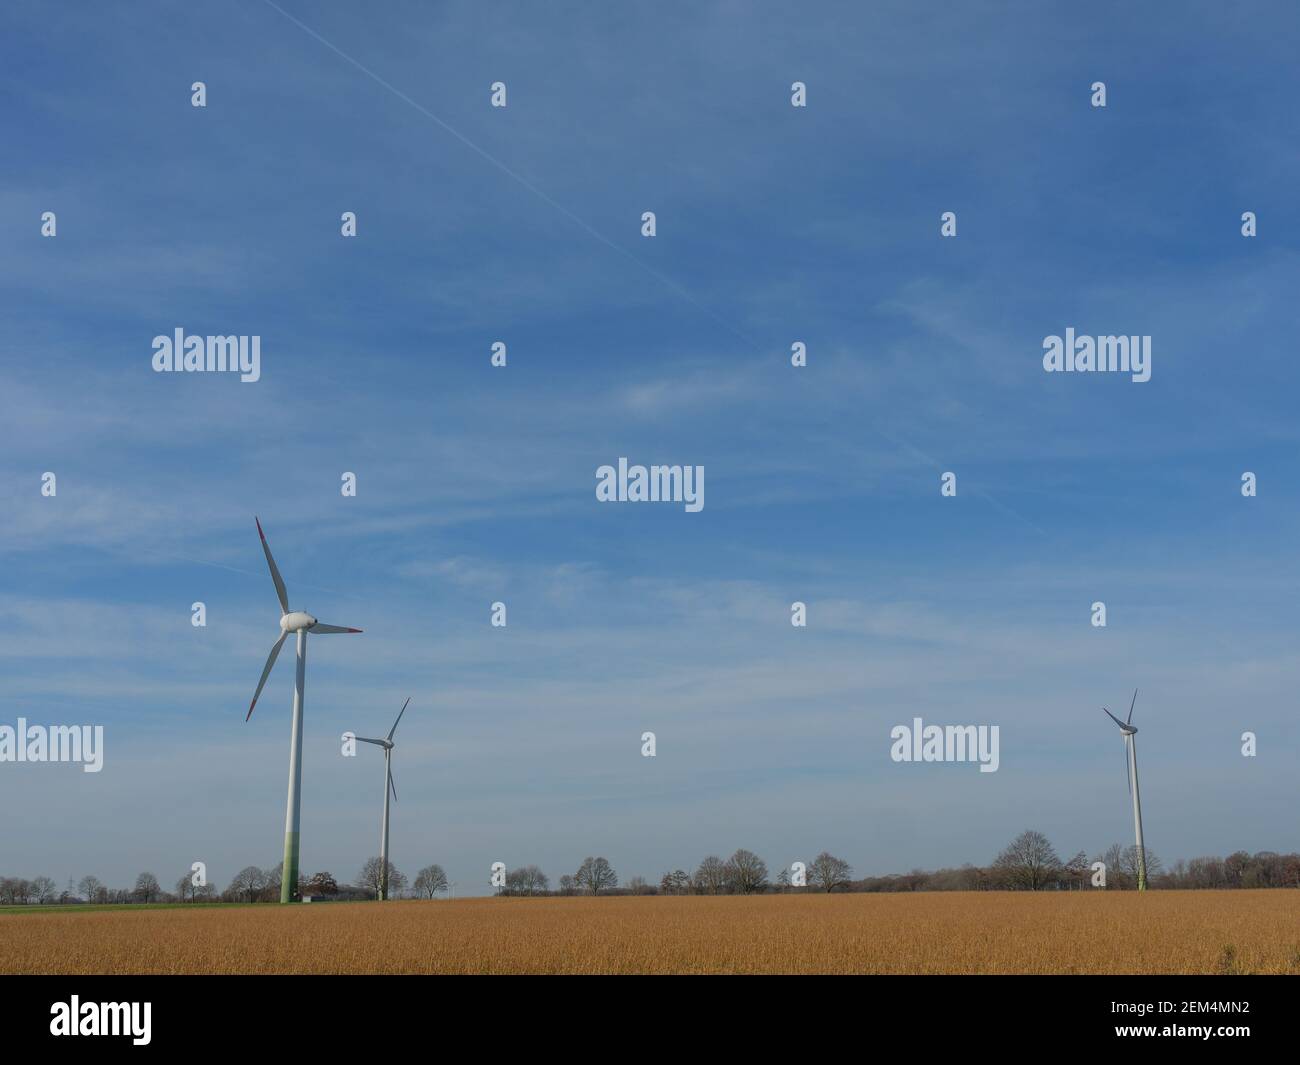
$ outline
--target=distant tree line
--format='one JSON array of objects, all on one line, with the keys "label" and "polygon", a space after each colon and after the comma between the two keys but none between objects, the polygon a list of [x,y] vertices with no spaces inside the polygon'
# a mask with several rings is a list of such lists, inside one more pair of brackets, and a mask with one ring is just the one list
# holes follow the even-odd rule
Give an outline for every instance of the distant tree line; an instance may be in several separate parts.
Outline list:
[{"label": "distant tree line", "polygon": [[[779,893],[1014,890],[1094,890],[1094,862],[1104,863],[1106,890],[1129,890],[1137,888],[1137,847],[1115,844],[1090,859],[1084,850],[1063,861],[1044,834],[1031,830],[1021,833],[986,866],[974,865],[855,879],[850,864],[824,850],[806,864],[801,884],[788,867],[771,876],[767,864],[755,853],[741,848],[725,860],[715,855],[706,856],[691,873],[681,868],[664,873],[657,885],[635,875],[623,885],[605,857],[587,857],[574,873],[561,875],[553,891],[548,876],[535,864],[508,871],[497,894],[509,896],[645,895],[741,895]],[[167,892],[151,872],[140,873],[131,889],[112,889],[91,874],[61,891],[50,877],[0,877],[0,905],[261,902],[278,902],[281,894],[281,865],[266,867],[246,866],[220,892],[213,884],[196,885],[188,872]],[[1146,853],[1148,884],[1154,890],[1300,888],[1300,853],[1236,852],[1225,857],[1203,857],[1177,862],[1168,870],[1149,848]],[[327,871],[299,878],[297,897],[336,900],[377,899],[381,880],[380,858],[369,858],[352,884],[340,883]],[[437,864],[420,869],[413,882],[388,863],[389,896],[433,899],[450,890],[446,872]]]},{"label": "distant tree line", "polygon": [[[848,890],[870,892],[980,890],[1094,890],[1094,863],[1104,863],[1106,890],[1136,890],[1139,854],[1135,845],[1115,844],[1090,858],[1084,850],[1063,861],[1049,840],[1040,832],[1029,830],[1016,837],[987,867],[974,865],[869,878],[854,882]],[[1300,888],[1300,855],[1262,851],[1253,855],[1241,850],[1225,858],[1204,857],[1178,862],[1166,870],[1160,858],[1147,847],[1146,860],[1148,886],[1153,889],[1174,890],[1201,889]]]},{"label": "distant tree line", "polygon": [[[137,877],[133,889],[111,889],[93,875],[87,875],[76,883],[70,878],[65,890],[59,892],[50,877],[41,876],[31,879],[0,877],[0,905],[199,903],[245,903],[280,902],[283,865],[277,864],[263,868],[248,866],[240,870],[223,891],[210,883],[195,885],[191,871],[179,878],[170,892],[163,889],[154,873],[144,872]],[[299,877],[296,897],[345,900],[377,899],[379,890],[381,865],[378,857],[366,861],[354,884],[341,884],[327,871]],[[438,864],[420,870],[413,886],[414,896],[431,898],[448,887],[446,875]],[[395,898],[406,894],[408,879],[389,862],[389,894]]]}]

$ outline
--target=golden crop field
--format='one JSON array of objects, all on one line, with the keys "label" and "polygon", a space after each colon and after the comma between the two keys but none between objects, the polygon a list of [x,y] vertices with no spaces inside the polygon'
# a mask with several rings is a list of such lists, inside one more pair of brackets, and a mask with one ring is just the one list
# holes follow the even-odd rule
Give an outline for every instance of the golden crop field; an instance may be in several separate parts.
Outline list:
[{"label": "golden crop field", "polygon": [[918,974],[1033,973],[1241,973],[1300,974],[1300,890],[1208,892],[950,893],[706,897],[514,898],[172,909],[42,911],[0,915],[0,972],[11,974],[456,973],[658,974],[861,973]]}]

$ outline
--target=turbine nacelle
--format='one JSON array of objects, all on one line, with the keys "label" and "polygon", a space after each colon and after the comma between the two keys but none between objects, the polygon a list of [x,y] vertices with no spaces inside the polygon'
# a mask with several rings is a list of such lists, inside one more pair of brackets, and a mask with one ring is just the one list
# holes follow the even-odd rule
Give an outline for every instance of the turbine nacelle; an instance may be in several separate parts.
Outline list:
[{"label": "turbine nacelle", "polygon": [[1104,712],[1115,722],[1125,736],[1135,735],[1138,731],[1137,727],[1121,721],[1108,711],[1110,710],[1103,707]]},{"label": "turbine nacelle", "polygon": [[353,734],[356,741],[368,743],[379,746],[387,751],[391,751],[395,746],[393,739],[397,727],[410,701],[409,696],[400,711],[387,737],[383,739],[363,737]]},{"label": "turbine nacelle", "polygon": [[296,632],[304,629],[308,630],[317,623],[317,619],[304,611],[295,611],[290,613],[285,613],[280,620],[280,628],[285,632]]},{"label": "turbine nacelle", "polygon": [[1127,720],[1121,721],[1104,706],[1103,711],[1111,718],[1120,729],[1126,738],[1136,734],[1138,730],[1131,722],[1137,694],[1136,688],[1133,697],[1128,715]]}]

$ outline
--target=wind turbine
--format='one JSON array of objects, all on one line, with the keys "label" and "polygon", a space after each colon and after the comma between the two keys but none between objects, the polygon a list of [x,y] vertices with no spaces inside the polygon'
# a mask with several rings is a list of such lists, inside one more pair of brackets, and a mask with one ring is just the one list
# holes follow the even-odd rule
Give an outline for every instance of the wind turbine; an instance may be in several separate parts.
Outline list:
[{"label": "wind turbine", "polygon": [[1138,891],[1146,890],[1147,871],[1140,804],[1140,799],[1134,737],[1139,729],[1131,725],[1131,721],[1137,693],[1136,688],[1127,720],[1122,722],[1105,707],[1104,711],[1119,727],[1123,735],[1126,748],[1126,768],[1128,772],[1129,791],[1133,802],[1138,868]]},{"label": "wind turbine", "polygon": [[396,728],[410,701],[408,697],[385,740],[355,736],[358,741],[376,745],[384,749],[386,782],[385,787],[381,836],[379,901],[385,901],[388,896],[388,853],[390,808],[389,803],[390,791],[393,800],[396,801],[396,794],[391,771],[391,755],[394,747],[393,738]]},{"label": "wind turbine", "polygon": [[290,610],[285,586],[272,555],[259,520],[255,518],[261,542],[282,611],[280,622],[281,635],[272,647],[246,716],[249,720],[274,664],[287,637],[291,632],[296,634],[297,667],[293,707],[289,777],[281,890],[281,903],[291,902],[296,891],[298,878],[301,780],[301,750],[307,634],[360,633],[360,629],[323,624],[306,612]]}]

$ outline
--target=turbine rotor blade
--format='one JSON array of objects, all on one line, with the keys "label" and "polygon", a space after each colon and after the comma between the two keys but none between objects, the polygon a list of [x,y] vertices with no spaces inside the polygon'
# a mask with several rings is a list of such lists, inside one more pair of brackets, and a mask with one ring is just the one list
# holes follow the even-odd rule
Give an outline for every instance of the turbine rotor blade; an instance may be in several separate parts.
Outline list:
[{"label": "turbine rotor blade", "polygon": [[1123,722],[1120,722],[1107,708],[1103,707],[1103,711],[1122,729],[1125,727]]},{"label": "turbine rotor blade", "polygon": [[1135,692],[1131,703],[1130,710],[1128,715],[1127,722],[1131,724],[1131,720],[1137,694],[1139,692],[1135,687]]},{"label": "turbine rotor blade", "polygon": [[356,633],[361,633],[362,630],[355,628],[329,625],[318,622],[306,630],[312,634]]},{"label": "turbine rotor blade", "polygon": [[354,739],[360,742],[364,742],[369,743],[383,747],[387,747],[389,745],[383,740],[358,736],[354,736]]},{"label": "turbine rotor blade", "polygon": [[410,698],[408,697],[392,727],[387,737],[388,741],[392,741],[394,733],[401,718],[410,702]]},{"label": "turbine rotor blade", "polygon": [[282,610],[283,615],[290,612],[285,586],[272,555],[266,538],[260,524],[260,520],[255,515],[255,520],[261,542]]},{"label": "turbine rotor blade", "polygon": [[288,634],[287,632],[283,632],[279,638],[272,647],[246,716],[246,722],[250,719],[254,708],[269,675]]},{"label": "turbine rotor blade", "polygon": [[394,802],[397,802],[397,795],[393,778],[391,768],[388,771],[388,783],[391,790]]},{"label": "turbine rotor blade", "polygon": [[1132,736],[1125,734],[1125,755],[1126,773],[1128,780],[1128,789],[1131,799],[1133,794],[1132,779],[1132,772],[1130,754],[1130,746],[1132,742]]}]

